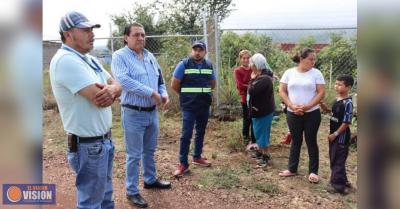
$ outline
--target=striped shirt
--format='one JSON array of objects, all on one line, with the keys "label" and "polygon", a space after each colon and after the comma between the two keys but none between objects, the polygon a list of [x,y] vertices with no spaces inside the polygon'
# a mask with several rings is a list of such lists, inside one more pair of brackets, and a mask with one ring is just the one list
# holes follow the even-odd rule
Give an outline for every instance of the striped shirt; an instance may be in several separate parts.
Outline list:
[{"label": "striped shirt", "polygon": [[150,107],[155,105],[156,103],[151,97],[153,91],[158,92],[163,98],[168,96],[166,89],[165,82],[159,82],[159,76],[161,76],[161,68],[153,54],[147,50],[143,48],[144,59],[140,60],[137,53],[126,46],[116,51],[112,56],[112,63],[111,67],[113,74],[116,79],[122,86],[121,100],[121,104],[128,104],[143,107]]},{"label": "striped shirt", "polygon": [[[341,125],[343,123],[351,124],[352,120],[353,111],[353,107],[352,98],[350,97],[348,98],[342,99],[335,102],[332,107],[332,115],[330,119],[330,133],[332,133],[338,129]],[[337,138],[338,142],[342,144],[348,144],[350,139],[350,128],[346,128],[345,131],[340,134]]]}]

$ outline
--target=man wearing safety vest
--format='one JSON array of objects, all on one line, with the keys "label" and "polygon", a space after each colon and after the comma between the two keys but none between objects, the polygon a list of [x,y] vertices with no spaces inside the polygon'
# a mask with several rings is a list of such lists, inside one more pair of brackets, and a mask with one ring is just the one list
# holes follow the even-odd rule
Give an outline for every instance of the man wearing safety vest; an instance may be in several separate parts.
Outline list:
[{"label": "man wearing safety vest", "polygon": [[174,176],[178,177],[189,171],[188,154],[194,126],[196,130],[194,143],[195,143],[193,155],[193,164],[201,166],[211,166],[211,163],[205,158],[201,156],[202,152],[204,137],[209,115],[209,109],[211,104],[212,98],[211,90],[214,89],[216,83],[214,71],[211,62],[205,59],[207,51],[205,43],[201,41],[195,41],[192,46],[192,51],[189,57],[184,59],[176,66],[171,83],[172,89],[179,94],[180,100],[180,105],[182,113],[182,135],[180,141],[179,159],[180,163],[174,173]]}]

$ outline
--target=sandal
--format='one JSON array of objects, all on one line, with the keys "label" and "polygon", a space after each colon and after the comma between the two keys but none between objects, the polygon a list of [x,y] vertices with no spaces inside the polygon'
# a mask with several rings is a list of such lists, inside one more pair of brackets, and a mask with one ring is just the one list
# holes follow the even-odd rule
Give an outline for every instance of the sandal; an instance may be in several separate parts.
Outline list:
[{"label": "sandal", "polygon": [[288,170],[286,170],[281,172],[280,171],[279,176],[284,177],[288,177],[298,175],[295,173],[293,173]]},{"label": "sandal", "polygon": [[319,182],[319,178],[318,175],[314,174],[315,173],[310,173],[309,177],[308,178],[309,182],[312,183],[318,183]]}]

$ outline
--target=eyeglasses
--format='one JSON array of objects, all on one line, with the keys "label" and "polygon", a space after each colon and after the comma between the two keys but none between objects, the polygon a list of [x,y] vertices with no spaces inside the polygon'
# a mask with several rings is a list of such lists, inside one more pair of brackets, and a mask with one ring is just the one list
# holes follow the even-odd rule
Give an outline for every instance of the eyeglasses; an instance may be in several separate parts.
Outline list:
[{"label": "eyeglasses", "polygon": [[131,34],[131,36],[136,37],[143,37],[144,38],[145,37],[145,33],[133,33],[135,34]]}]

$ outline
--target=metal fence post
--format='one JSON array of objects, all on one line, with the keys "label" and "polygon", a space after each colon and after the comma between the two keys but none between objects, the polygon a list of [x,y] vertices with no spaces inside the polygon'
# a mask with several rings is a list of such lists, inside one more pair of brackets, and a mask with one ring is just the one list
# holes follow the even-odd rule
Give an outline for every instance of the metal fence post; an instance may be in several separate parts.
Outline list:
[{"label": "metal fence post", "polygon": [[216,79],[216,83],[217,87],[216,90],[217,93],[216,98],[217,108],[219,108],[220,104],[220,82],[219,75],[220,67],[220,63],[219,38],[218,18],[216,14],[214,14],[215,40],[215,56],[216,64],[215,62]]},{"label": "metal fence post", "polygon": [[114,52],[114,42],[113,44],[114,40],[114,39],[112,31],[112,25],[110,21],[109,25],[110,29],[110,40],[111,54],[115,53]]},{"label": "metal fence post", "polygon": [[[203,30],[204,42],[208,49],[209,45],[208,47],[208,40],[207,36],[208,38],[207,29],[207,19],[208,17],[207,12],[207,8],[205,5],[203,12]],[[210,58],[209,57],[207,52],[206,55],[206,59]]]},{"label": "metal fence post", "polygon": [[332,61],[330,61],[329,76],[329,90],[333,89],[332,88],[332,76],[333,66]]}]

